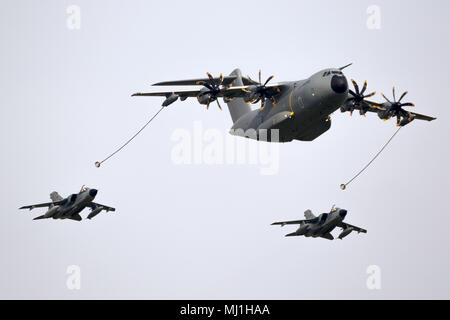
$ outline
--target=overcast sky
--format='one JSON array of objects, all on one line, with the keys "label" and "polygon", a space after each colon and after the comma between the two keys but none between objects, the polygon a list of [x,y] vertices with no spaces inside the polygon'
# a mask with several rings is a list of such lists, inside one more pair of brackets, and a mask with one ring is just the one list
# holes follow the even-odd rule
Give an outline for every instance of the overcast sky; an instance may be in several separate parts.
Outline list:
[{"label": "overcast sky", "polygon": [[[194,299],[333,299],[450,298],[449,209],[449,105],[447,95],[449,86],[450,26],[448,1],[195,1],[2,1],[0,13],[0,78],[1,132],[0,298],[77,299],[93,298]],[[133,134],[160,108],[160,98],[130,97],[133,92],[150,90],[150,84],[160,81],[201,77],[207,72],[228,74],[237,67],[254,78],[261,67],[264,78],[274,74],[274,81],[301,80],[324,68],[344,66],[352,61],[354,65],[345,70],[346,76],[390,97],[393,84],[400,92],[410,91],[405,100],[417,104],[414,111],[438,117],[434,123],[415,121],[403,129],[378,160],[344,192],[338,187],[364,166],[395,131],[395,121],[383,122],[376,117],[333,113],[331,130],[312,142],[293,142],[277,146],[279,168],[273,175],[261,175],[262,164],[177,164],[172,157],[175,133],[193,133],[196,125],[217,131],[228,141],[240,140],[226,134],[232,124],[228,111],[212,106],[208,112],[193,99],[171,105],[129,146],[97,170],[92,163],[105,157]],[[18,211],[19,206],[48,201],[50,192],[57,190],[63,197],[77,192],[83,184],[100,189],[95,201],[116,207],[116,213],[102,213],[91,221],[31,220],[46,210]],[[369,230],[367,234],[351,234],[342,241],[306,238],[284,238],[296,228],[269,226],[274,221],[300,219],[307,208],[317,214],[328,211],[333,203],[348,210],[346,221]],[[82,288],[73,291],[67,287],[67,267],[80,266]],[[381,290],[369,290],[367,268],[373,264],[381,270]],[[67,9],[72,4],[81,10],[80,29],[69,29]],[[367,10],[371,4],[380,10],[380,29],[369,29]]]}]

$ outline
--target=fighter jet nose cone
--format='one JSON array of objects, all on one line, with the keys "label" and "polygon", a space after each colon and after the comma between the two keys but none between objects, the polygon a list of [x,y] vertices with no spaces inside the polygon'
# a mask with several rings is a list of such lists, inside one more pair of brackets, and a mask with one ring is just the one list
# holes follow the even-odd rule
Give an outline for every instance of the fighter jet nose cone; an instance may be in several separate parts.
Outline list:
[{"label": "fighter jet nose cone", "polygon": [[94,189],[90,189],[89,192],[89,194],[91,197],[95,197],[98,191],[99,190]]},{"label": "fighter jet nose cone", "polygon": [[341,209],[339,213],[339,214],[342,218],[346,218],[345,217],[347,213],[347,210],[343,209]]},{"label": "fighter jet nose cone", "polygon": [[341,75],[334,75],[331,80],[331,88],[332,88],[334,92],[339,93],[339,94],[344,93],[347,91],[348,87],[347,81],[345,77]]}]

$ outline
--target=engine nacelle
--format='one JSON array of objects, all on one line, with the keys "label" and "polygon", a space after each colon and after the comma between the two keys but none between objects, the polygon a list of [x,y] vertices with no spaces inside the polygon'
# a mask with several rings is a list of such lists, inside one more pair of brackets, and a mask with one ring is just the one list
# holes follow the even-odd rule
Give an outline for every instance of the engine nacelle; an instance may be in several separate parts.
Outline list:
[{"label": "engine nacelle", "polygon": [[250,103],[254,101],[258,96],[256,91],[257,87],[255,86],[249,86],[246,90],[246,94],[243,98],[243,99],[246,103]]},{"label": "engine nacelle", "polygon": [[59,206],[54,206],[48,210],[44,215],[45,218],[49,218],[54,216],[58,210]]},{"label": "engine nacelle", "polygon": [[212,95],[208,93],[204,93],[206,94],[202,94],[197,97],[199,103],[203,105],[207,105],[211,100],[212,102]]},{"label": "engine nacelle", "polygon": [[100,206],[100,207],[97,208],[91,211],[88,216],[87,219],[91,219],[93,218],[100,213],[103,209],[104,208]]},{"label": "engine nacelle", "polygon": [[167,106],[175,102],[179,97],[177,94],[171,93],[173,94],[168,95],[162,104],[162,106],[166,107]]},{"label": "engine nacelle", "polygon": [[354,229],[351,227],[345,229],[340,233],[341,234],[337,237],[342,240],[342,239],[350,234]]},{"label": "engine nacelle", "polygon": [[410,118],[405,118],[401,119],[400,124],[399,122],[399,126],[404,126],[408,124],[414,120],[415,118],[415,116],[411,115]]}]

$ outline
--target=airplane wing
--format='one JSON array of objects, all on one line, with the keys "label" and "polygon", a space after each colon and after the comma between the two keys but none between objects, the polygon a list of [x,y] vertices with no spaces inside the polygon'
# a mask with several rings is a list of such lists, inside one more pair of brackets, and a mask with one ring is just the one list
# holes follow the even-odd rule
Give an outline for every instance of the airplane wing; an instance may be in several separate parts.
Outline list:
[{"label": "airplane wing", "polygon": [[[363,100],[370,105],[370,109],[368,109],[369,112],[373,112],[375,113],[379,111],[380,110],[385,110],[385,109],[382,103],[379,103],[368,100]],[[431,121],[436,120],[436,117],[433,117],[416,113],[414,112],[408,112],[411,114],[415,117],[416,120],[420,120]],[[360,110],[360,107],[356,106],[353,108],[356,110]]]},{"label": "airplane wing", "polygon": [[[199,89],[189,90],[170,90],[157,92],[139,93],[135,93],[131,96],[163,96],[167,97],[172,94],[176,94],[181,98],[196,97],[202,92],[200,87]],[[215,96],[219,97],[232,98],[239,97],[243,97],[247,95],[246,89],[250,86],[246,85],[243,85],[245,86],[227,87],[222,88],[220,92]],[[283,83],[274,83],[272,84],[267,84],[266,87],[275,92],[273,94],[281,92],[283,88]]]},{"label": "airplane wing", "polygon": [[351,228],[355,231],[359,233],[367,233],[367,230],[357,227],[347,223],[342,222],[337,225],[337,226],[344,229]]},{"label": "airplane wing", "polygon": [[90,208],[94,210],[95,209],[99,207],[102,207],[102,210],[104,210],[108,212],[110,211],[114,212],[115,210],[116,209],[105,205],[104,205],[93,202],[91,202],[91,203],[87,205]]},{"label": "airplane wing", "polygon": [[63,200],[52,202],[43,203],[31,205],[23,206],[18,209],[27,209],[31,210],[35,208],[49,207],[53,205],[60,205],[65,203],[66,199],[63,199]]},{"label": "airplane wing", "polygon": [[[166,81],[153,84],[153,86],[184,86],[201,85],[201,83],[209,83],[213,80],[216,84],[220,84],[220,79],[221,78],[217,77],[216,78],[212,78],[212,80],[208,78],[203,78],[184,80]],[[227,86],[231,84],[237,77],[235,76],[224,76],[223,79],[222,85]],[[258,84],[258,83],[250,79],[246,78],[243,77],[242,80],[244,85],[251,85]]]},{"label": "airplane wing", "polygon": [[314,217],[316,218],[310,219],[299,220],[289,221],[275,222],[270,225],[279,225],[281,226],[295,224],[310,223],[314,223],[318,221],[318,217]]},{"label": "airplane wing", "polygon": [[425,115],[420,114],[413,112],[409,112],[416,117],[415,118],[415,119],[420,120],[431,121],[436,119],[437,118]]}]

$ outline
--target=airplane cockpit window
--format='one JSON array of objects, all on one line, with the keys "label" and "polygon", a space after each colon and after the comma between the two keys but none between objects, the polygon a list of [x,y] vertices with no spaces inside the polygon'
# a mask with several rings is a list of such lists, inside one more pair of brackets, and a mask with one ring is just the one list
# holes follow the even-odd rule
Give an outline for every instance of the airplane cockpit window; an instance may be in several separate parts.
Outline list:
[{"label": "airplane cockpit window", "polygon": [[340,71],[326,71],[328,72],[324,72],[323,77],[324,77],[328,76],[332,74],[342,75],[344,74]]},{"label": "airplane cockpit window", "polygon": [[84,192],[88,190],[88,188],[84,186],[83,186],[81,190],[81,192]]}]

